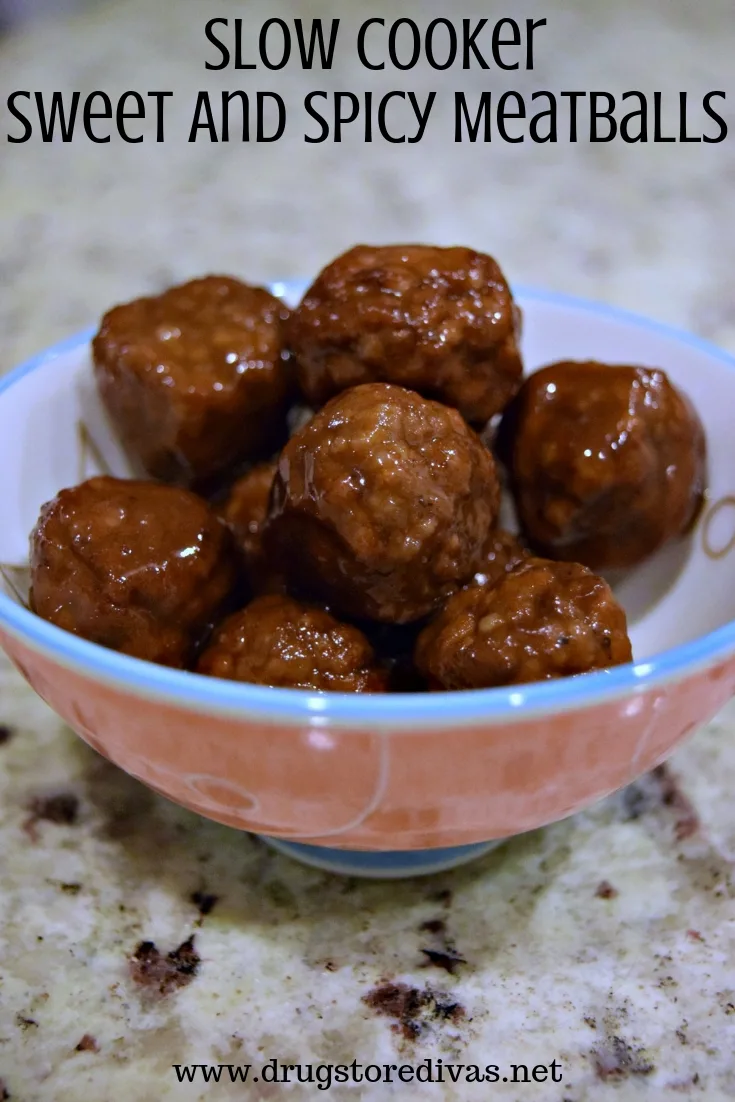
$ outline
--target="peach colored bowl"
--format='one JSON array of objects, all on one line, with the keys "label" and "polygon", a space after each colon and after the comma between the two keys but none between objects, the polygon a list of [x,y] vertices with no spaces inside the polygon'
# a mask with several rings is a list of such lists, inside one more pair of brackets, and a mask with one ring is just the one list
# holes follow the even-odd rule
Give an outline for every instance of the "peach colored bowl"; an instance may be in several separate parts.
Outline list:
[{"label": "peach colored bowl", "polygon": [[[364,697],[274,689],[220,681],[143,663],[78,639],[33,616],[24,605],[28,535],[41,505],[61,488],[99,471],[96,455],[116,474],[128,473],[89,388],[88,332],[19,367],[0,381],[0,461],[7,474],[0,489],[2,591],[0,595],[0,643],[30,685],[91,746],[146,785],[201,815],[255,833],[317,865],[360,874],[401,875],[452,866],[503,838],[567,816],[629,782],[664,759],[681,739],[713,716],[735,692],[735,454],[730,412],[735,404],[735,361],[699,340],[618,311],[544,292],[518,290],[525,317],[524,351],[529,371],[556,358],[587,358],[661,366],[692,398],[706,426],[710,451],[710,499],[693,535],[612,584],[629,613],[636,663],[563,681],[475,692]],[[290,283],[275,289],[293,301],[303,288]]]}]

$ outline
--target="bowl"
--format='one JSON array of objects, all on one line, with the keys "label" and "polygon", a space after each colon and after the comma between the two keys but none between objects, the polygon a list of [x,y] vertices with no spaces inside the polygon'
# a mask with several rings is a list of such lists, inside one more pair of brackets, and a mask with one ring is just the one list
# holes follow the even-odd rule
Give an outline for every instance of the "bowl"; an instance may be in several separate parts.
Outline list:
[{"label": "bowl", "polygon": [[[692,533],[622,577],[610,579],[629,616],[635,663],[563,680],[479,691],[365,696],[286,690],[223,681],[155,666],[99,647],[39,619],[26,608],[28,535],[42,505],[60,489],[100,472],[129,473],[90,387],[89,331],[66,341],[0,379],[0,463],[7,474],[0,488],[0,643],[27,682],[95,750],[157,792],[201,815],[260,836],[277,847],[320,867],[360,875],[393,876],[436,871],[475,857],[503,839],[572,814],[628,783],[666,758],[680,741],[713,716],[735,692],[735,441],[730,418],[735,402],[735,359],[691,336],[618,310],[546,292],[515,289],[525,317],[524,354],[528,371],[556,359],[595,359],[662,367],[692,398],[704,422],[709,444],[709,497]],[[293,283],[274,286],[273,291],[296,302],[304,287]]]}]

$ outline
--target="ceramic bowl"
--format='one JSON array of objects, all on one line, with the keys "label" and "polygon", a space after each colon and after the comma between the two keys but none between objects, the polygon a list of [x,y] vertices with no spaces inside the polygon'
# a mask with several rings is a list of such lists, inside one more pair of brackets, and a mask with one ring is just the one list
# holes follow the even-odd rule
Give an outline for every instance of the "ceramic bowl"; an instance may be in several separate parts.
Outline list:
[{"label": "ceramic bowl", "polygon": [[[90,390],[89,331],[52,349],[0,379],[0,464],[6,474],[0,486],[0,643],[29,684],[90,746],[151,788],[203,816],[254,833],[313,864],[359,875],[396,875],[435,871],[464,861],[503,839],[572,814],[629,782],[667,757],[680,740],[710,719],[735,692],[735,481],[735,360],[692,337],[616,310],[543,292],[516,290],[525,317],[524,352],[528,371],[556,359],[589,358],[662,367],[692,398],[705,424],[709,446],[709,499],[692,534],[613,583],[629,615],[635,663],[560,681],[460,693],[362,696],[276,689],[222,681],[146,664],[74,637],[34,616],[26,607],[28,537],[41,505],[62,489],[106,468],[124,476],[128,472]],[[295,302],[303,287],[279,283],[275,291]]]}]

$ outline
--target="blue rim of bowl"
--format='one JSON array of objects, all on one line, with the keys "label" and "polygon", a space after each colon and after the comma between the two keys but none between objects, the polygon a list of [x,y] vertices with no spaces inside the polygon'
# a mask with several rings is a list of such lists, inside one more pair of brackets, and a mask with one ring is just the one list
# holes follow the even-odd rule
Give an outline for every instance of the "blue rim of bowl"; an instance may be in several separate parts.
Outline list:
[{"label": "blue rim of bowl", "polygon": [[[367,725],[400,725],[417,731],[427,727],[521,720],[531,715],[575,710],[601,703],[605,700],[648,691],[655,686],[712,665],[735,650],[735,620],[689,642],[661,652],[642,662],[636,662],[570,679],[499,688],[420,694],[361,695],[272,688],[216,679],[184,671],[173,670],[111,651],[75,636],[43,620],[0,592],[0,626],[60,663],[81,673],[144,697],[166,701],[201,712],[287,722],[308,721],[309,725],[339,723],[364,730]],[[514,285],[513,294],[520,298],[568,308],[633,325],[690,347],[735,370],[735,358],[715,346],[687,332],[622,309],[559,293]],[[95,330],[88,330],[65,340],[25,362],[0,379],[0,396],[30,372],[90,341]],[[299,292],[307,285],[301,281],[271,283],[273,293]]]}]

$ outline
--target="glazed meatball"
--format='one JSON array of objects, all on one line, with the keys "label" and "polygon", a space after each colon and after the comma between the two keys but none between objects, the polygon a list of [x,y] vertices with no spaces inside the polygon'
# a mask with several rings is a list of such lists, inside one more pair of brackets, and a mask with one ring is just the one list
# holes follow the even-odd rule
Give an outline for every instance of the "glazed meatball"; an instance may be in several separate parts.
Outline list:
[{"label": "glazed meatball", "polygon": [[219,511],[221,515],[232,531],[243,558],[245,571],[253,593],[280,592],[283,588],[283,577],[274,571],[263,552],[262,541],[262,531],[267,517],[270,494],[278,463],[274,461],[258,465],[235,482]]},{"label": "glazed meatball", "polygon": [[378,382],[355,387],[332,399],[283,449],[273,487],[270,516],[264,535],[266,549],[294,586],[319,597],[349,616],[402,624],[421,618],[438,606],[449,592],[468,581],[480,564],[482,550],[499,508],[499,488],[493,458],[457,411],[425,399],[414,392]]},{"label": "glazed meatball", "polygon": [[236,558],[230,532],[201,498],[186,490],[154,483],[98,477],[61,492],[44,506],[31,537],[31,607],[39,616],[76,635],[126,654],[175,667],[187,666],[204,632],[228,609],[228,602],[236,586]]},{"label": "glazed meatball", "polygon": [[243,460],[258,456],[284,429],[292,373],[284,343],[285,305],[264,289],[247,285],[229,277],[211,276],[173,288],[156,297],[142,298],[109,311],[92,343],[95,377],[101,399],[137,472],[186,486],[203,484]]},{"label": "glazed meatball", "polygon": [[494,585],[469,587],[451,597],[434,621],[420,634],[416,650],[416,665],[428,679],[432,689],[458,690],[500,686],[571,676],[624,663],[632,658],[624,611],[616,602],[608,585],[582,565],[529,558],[501,577]]},{"label": "glazed meatball", "polygon": [[243,610],[232,615],[219,628],[198,662],[198,672],[212,676],[276,687],[345,692],[379,692],[385,689],[386,674],[379,668],[367,638],[355,627],[341,623],[325,610],[308,606],[286,596],[272,594],[257,598]]},{"label": "glazed meatball", "polygon": [[516,536],[509,532],[496,528],[491,531],[483,549],[481,563],[469,585],[490,585],[501,579],[503,575],[511,570],[519,563],[528,557],[529,553]]},{"label": "glazed meatball", "polygon": [[635,566],[670,539],[684,534],[700,508],[705,484],[705,438],[699,419],[686,397],[674,388],[663,371],[631,366],[609,366],[594,362],[553,364],[528,378],[501,427],[501,445],[508,459],[519,517],[526,536],[539,552],[556,559],[581,562],[597,570]]},{"label": "glazed meatball", "polygon": [[346,388],[376,380],[399,384],[459,409],[468,422],[480,425],[503,408],[521,385],[522,365],[519,349],[520,315],[502,272],[492,257],[463,247],[442,248],[418,245],[373,247],[361,245],[339,257],[320,273],[289,321],[290,346],[296,358],[299,381],[308,400],[316,407]]}]

